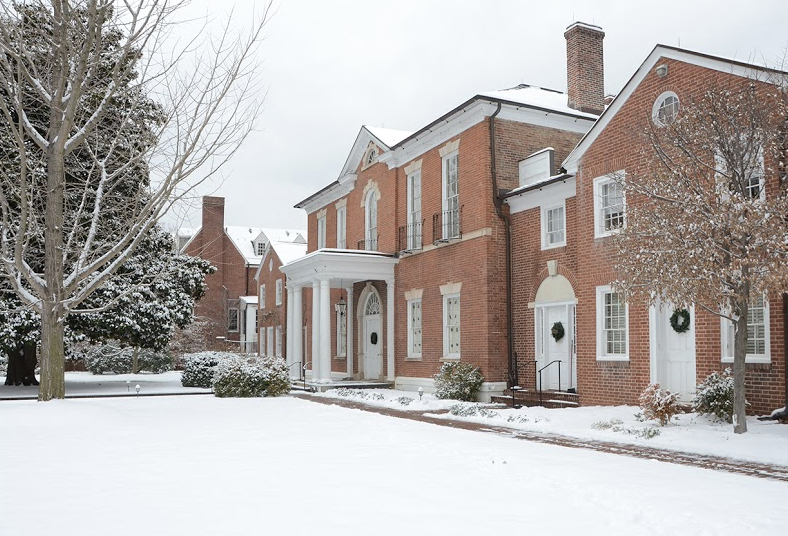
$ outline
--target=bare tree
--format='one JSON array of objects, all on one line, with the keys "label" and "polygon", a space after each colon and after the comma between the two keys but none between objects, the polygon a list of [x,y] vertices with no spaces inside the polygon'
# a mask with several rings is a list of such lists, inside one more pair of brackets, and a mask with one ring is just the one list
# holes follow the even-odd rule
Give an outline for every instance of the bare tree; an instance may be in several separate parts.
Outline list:
[{"label": "bare tree", "polygon": [[267,2],[247,36],[233,39],[227,25],[219,36],[201,44],[192,40],[176,51],[166,46],[183,3],[164,0],[31,0],[27,2],[2,2],[0,10],[0,105],[5,139],[15,148],[13,166],[6,166],[0,175],[0,272],[22,301],[41,315],[41,381],[39,401],[64,397],[64,321],[69,315],[96,311],[83,307],[88,297],[109,280],[168,209],[227,162],[256,123],[260,102],[255,57],[270,10]]},{"label": "bare tree", "polygon": [[745,79],[738,86],[709,88],[694,102],[683,102],[679,114],[666,125],[651,127],[643,157],[644,167],[619,178],[627,197],[627,221],[617,238],[619,288],[654,305],[657,301],[670,302],[678,307],[692,305],[731,321],[734,332],[734,432],[746,433],[745,406],[745,361],[748,345],[748,321],[752,304],[771,297],[775,300],[788,288],[785,267],[788,239],[788,200],[784,175],[780,169],[784,160],[785,96],[774,85]]}]

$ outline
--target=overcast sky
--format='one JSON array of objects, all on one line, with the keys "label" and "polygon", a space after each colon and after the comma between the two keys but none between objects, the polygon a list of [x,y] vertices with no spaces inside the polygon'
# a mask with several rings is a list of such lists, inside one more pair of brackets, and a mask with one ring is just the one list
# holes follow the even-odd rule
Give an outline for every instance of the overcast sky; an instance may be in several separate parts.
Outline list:
[{"label": "overcast sky", "polygon": [[[669,0],[650,2],[600,0],[535,2],[522,0],[275,0],[275,13],[266,29],[267,38],[261,49],[264,83],[268,92],[258,126],[225,171],[222,178],[199,193],[226,197],[226,225],[284,228],[305,228],[306,214],[292,206],[336,179],[362,124],[414,131],[480,92],[506,88],[522,83],[566,91],[564,30],[573,22],[581,21],[601,26],[605,32],[605,92],[616,94],[658,42],[724,57],[774,66],[782,61],[788,41],[788,5],[782,0],[719,1]],[[235,5],[233,24],[244,29],[254,6],[264,0],[196,0],[191,8],[222,17]],[[200,211],[198,205],[182,225],[200,226]]]}]

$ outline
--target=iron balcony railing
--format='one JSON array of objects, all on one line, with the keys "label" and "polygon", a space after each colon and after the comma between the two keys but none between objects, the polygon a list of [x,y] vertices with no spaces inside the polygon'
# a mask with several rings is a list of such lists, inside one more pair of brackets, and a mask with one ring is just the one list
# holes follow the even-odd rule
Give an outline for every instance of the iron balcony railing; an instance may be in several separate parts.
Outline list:
[{"label": "iron balcony railing", "polygon": [[462,237],[462,214],[463,206],[459,206],[458,208],[437,213],[433,215],[433,243],[446,242],[452,239],[458,239]]},{"label": "iron balcony railing", "polygon": [[422,250],[422,236],[423,220],[399,227],[398,238],[398,250],[402,252]]}]

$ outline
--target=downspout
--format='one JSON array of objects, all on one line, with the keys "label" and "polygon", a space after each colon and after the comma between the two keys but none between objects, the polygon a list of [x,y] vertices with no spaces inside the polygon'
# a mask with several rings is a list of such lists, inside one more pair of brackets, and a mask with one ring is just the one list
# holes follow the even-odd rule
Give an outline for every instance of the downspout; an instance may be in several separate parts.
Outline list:
[{"label": "downspout", "polygon": [[500,113],[502,106],[499,101],[496,111],[489,117],[491,144],[490,142],[491,158],[492,193],[492,198],[497,216],[503,221],[505,230],[505,277],[506,311],[507,354],[508,378],[509,387],[515,386],[518,381],[516,370],[517,365],[514,354],[512,299],[512,273],[511,250],[511,222],[510,215],[506,214],[502,209],[503,202],[498,191],[496,159],[496,147],[495,118]]}]

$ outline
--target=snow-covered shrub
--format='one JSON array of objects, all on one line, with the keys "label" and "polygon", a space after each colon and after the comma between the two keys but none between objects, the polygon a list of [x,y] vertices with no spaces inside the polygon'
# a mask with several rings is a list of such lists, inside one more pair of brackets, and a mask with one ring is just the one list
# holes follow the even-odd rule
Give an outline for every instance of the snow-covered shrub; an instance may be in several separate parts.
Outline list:
[{"label": "snow-covered shrub", "polygon": [[219,360],[214,370],[213,387],[216,397],[252,397],[277,396],[289,392],[290,382],[287,364],[282,358],[272,357],[242,356],[238,355]]},{"label": "snow-covered shrub", "polygon": [[189,354],[185,354],[181,359],[184,365],[181,381],[184,387],[197,387],[210,388],[212,384],[215,368],[219,361],[228,357],[235,357],[236,354],[224,352],[208,351]]},{"label": "snow-covered shrub", "polygon": [[693,411],[706,415],[712,415],[718,419],[729,423],[732,422],[734,393],[734,380],[731,374],[731,368],[726,368],[721,374],[715,371],[696,387],[696,393],[693,398],[692,403]]},{"label": "snow-covered shrub", "polygon": [[449,407],[449,413],[454,416],[465,417],[475,417],[494,418],[499,416],[498,411],[491,410],[477,404],[455,404]]},{"label": "snow-covered shrub", "polygon": [[[94,374],[102,374],[107,373],[122,374],[131,373],[133,369],[134,353],[134,348],[120,346],[108,343],[90,348],[85,354],[84,362],[87,370]],[[163,373],[172,369],[172,358],[166,353],[143,349],[139,349],[137,355],[139,372]]]},{"label": "snow-covered shrub", "polygon": [[413,398],[405,396],[401,396],[394,400],[402,406],[407,406],[413,402],[414,400]]},{"label": "snow-covered shrub", "polygon": [[371,392],[367,390],[341,387],[331,391],[338,396],[342,397],[363,399],[364,400],[371,400],[380,401],[385,399],[385,396],[379,393]]},{"label": "snow-covered shrub", "polygon": [[0,375],[1,375],[5,376],[7,373],[8,357],[4,354],[0,354]]},{"label": "snow-covered shrub", "polygon": [[484,380],[479,368],[463,362],[447,362],[442,365],[440,372],[434,376],[436,389],[435,396],[440,399],[454,399],[464,401],[472,401],[476,400],[477,394]]},{"label": "snow-covered shrub", "polygon": [[653,383],[646,387],[639,397],[639,403],[645,418],[651,420],[658,420],[662,426],[666,425],[674,415],[681,413],[678,401],[678,396],[666,389],[662,389],[658,383]]},{"label": "snow-covered shrub", "polygon": [[650,439],[659,435],[660,435],[660,430],[652,427],[639,429],[633,428],[625,428],[623,425],[623,421],[619,419],[612,419],[608,421],[599,421],[592,424],[592,428],[599,430],[610,430],[614,432],[618,432],[646,439]]}]

